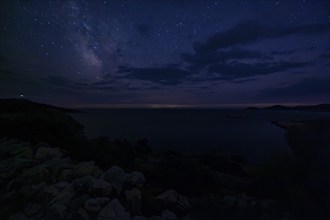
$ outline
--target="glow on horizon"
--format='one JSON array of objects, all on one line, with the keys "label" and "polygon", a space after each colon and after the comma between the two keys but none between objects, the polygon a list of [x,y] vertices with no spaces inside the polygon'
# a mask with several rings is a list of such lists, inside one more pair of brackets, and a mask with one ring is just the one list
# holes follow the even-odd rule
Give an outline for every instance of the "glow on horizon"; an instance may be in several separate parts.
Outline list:
[{"label": "glow on horizon", "polygon": [[319,103],[305,103],[298,102],[294,103],[242,103],[228,104],[206,105],[181,104],[83,104],[71,105],[73,104],[66,105],[66,107],[77,108],[85,108],[90,109],[94,108],[105,109],[122,109],[120,108],[127,109],[182,109],[212,109],[235,108],[240,108],[255,107],[260,108],[267,107],[275,105],[294,106],[307,105],[312,105],[321,104]]}]

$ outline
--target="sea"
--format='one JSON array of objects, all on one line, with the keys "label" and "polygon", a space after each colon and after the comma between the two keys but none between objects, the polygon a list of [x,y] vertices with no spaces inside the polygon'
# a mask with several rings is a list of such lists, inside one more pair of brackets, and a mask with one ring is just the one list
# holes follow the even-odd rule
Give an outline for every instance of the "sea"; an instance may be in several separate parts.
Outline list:
[{"label": "sea", "polygon": [[146,138],[153,151],[157,153],[161,153],[171,150],[178,151],[188,156],[208,154],[240,155],[245,157],[248,161],[257,163],[266,161],[277,156],[283,156],[291,154],[291,150],[286,140],[285,134],[285,130],[274,125],[270,121],[283,121],[321,119],[330,118],[330,112],[313,112],[276,110],[213,109],[118,109],[81,109],[83,113],[71,114],[73,118],[84,125],[86,137],[92,138],[103,136],[108,136],[110,140],[123,139],[134,142],[140,139]]}]

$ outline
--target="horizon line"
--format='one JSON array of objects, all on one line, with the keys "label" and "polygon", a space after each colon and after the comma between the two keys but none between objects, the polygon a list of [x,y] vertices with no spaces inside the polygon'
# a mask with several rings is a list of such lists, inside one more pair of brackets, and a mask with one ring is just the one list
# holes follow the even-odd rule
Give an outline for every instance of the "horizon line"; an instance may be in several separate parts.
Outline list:
[{"label": "horizon line", "polygon": [[217,109],[240,108],[255,107],[260,108],[272,106],[277,105],[290,106],[288,107],[301,106],[313,105],[324,104],[322,103],[307,103],[297,102],[295,103],[248,103],[226,104],[207,105],[185,104],[85,104],[71,105],[67,105],[67,107],[73,108],[84,109],[82,108],[89,109],[143,109]]}]

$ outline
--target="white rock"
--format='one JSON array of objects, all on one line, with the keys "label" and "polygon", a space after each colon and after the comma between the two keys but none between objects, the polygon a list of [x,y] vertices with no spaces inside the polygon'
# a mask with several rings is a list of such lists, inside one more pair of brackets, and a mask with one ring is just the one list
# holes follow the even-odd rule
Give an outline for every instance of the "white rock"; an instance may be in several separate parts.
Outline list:
[{"label": "white rock", "polygon": [[176,202],[179,195],[175,190],[171,189],[169,190],[168,190],[161,194],[156,197],[158,199],[170,202]]},{"label": "white rock", "polygon": [[143,216],[133,216],[135,217],[131,220],[147,220],[147,218]]},{"label": "white rock", "polygon": [[79,208],[77,212],[83,220],[89,220],[89,216],[86,210],[82,208],[80,208],[80,210]]},{"label": "white rock", "polygon": [[76,165],[74,170],[73,173],[75,177],[78,177],[90,175],[93,176],[98,174],[99,169],[92,160],[88,162],[83,162],[79,163]]},{"label": "white rock", "polygon": [[139,172],[132,172],[127,175],[127,182],[132,186],[137,187],[141,187],[143,186],[145,182],[145,178],[143,173]]},{"label": "white rock", "polygon": [[162,211],[161,216],[167,220],[176,220],[178,219],[176,215],[172,212],[166,209],[167,210]]},{"label": "white rock", "polygon": [[172,190],[167,190],[167,191],[157,196],[156,199],[159,199],[168,202],[176,203],[178,208],[185,210],[190,209],[191,207],[190,203],[187,197],[185,196],[183,196],[177,193],[175,190],[171,189]]},{"label": "white rock", "polygon": [[114,199],[110,202],[99,212],[98,219],[107,220],[130,220],[130,216],[128,212],[127,213],[124,207],[123,207],[117,199]]},{"label": "white rock", "polygon": [[102,209],[101,208],[98,202],[96,202],[98,201],[94,199],[90,199],[86,201],[85,200],[84,207],[87,211],[94,212],[98,212]]},{"label": "white rock", "polygon": [[63,204],[54,204],[49,207],[49,213],[53,218],[62,219],[66,216],[67,212],[67,207]]},{"label": "white rock", "polygon": [[120,193],[122,190],[126,177],[126,175],[122,168],[121,168],[117,166],[112,166],[110,169],[105,172],[104,171],[103,178],[104,180],[109,181],[112,185],[112,187],[116,189],[117,193]]},{"label": "white rock", "polygon": [[73,180],[72,182],[72,186],[75,191],[75,192],[80,193],[89,193],[93,185],[93,183],[95,179],[91,176],[84,176]]},{"label": "white rock", "polygon": [[166,220],[165,217],[159,216],[152,216],[147,219],[149,220]]},{"label": "white rock", "polygon": [[60,148],[48,147],[41,147],[39,148],[38,148],[35,154],[35,158],[39,160],[45,161],[46,160],[57,159],[61,158],[64,154],[61,152]]},{"label": "white rock", "polygon": [[9,220],[29,220],[29,218],[25,215],[22,213],[17,213],[13,215],[12,215],[7,219]]},{"label": "white rock", "polygon": [[92,188],[91,189],[91,193],[94,194],[102,196],[106,196],[110,194],[112,190],[112,185],[108,181],[101,179],[95,179],[93,182]]},{"label": "white rock", "polygon": [[128,204],[128,208],[131,213],[135,214],[140,213],[142,204],[142,198],[141,193],[137,188],[133,188],[135,189],[125,191],[125,196]]},{"label": "white rock", "polygon": [[73,198],[75,194],[73,189],[71,185],[68,186],[57,194],[49,203],[50,204],[66,204]]},{"label": "white rock", "polygon": [[39,212],[42,208],[42,206],[40,204],[36,203],[29,203],[25,206],[24,211],[27,216],[35,215],[33,214],[35,214]]},{"label": "white rock", "polygon": [[89,199],[84,203],[84,207],[87,211],[94,212],[99,212],[101,210],[102,206],[103,206],[110,201],[110,199],[106,197],[102,197],[98,198]]},{"label": "white rock", "polygon": [[228,196],[224,196],[224,202],[227,207],[232,207],[237,203],[238,199],[239,198]]}]

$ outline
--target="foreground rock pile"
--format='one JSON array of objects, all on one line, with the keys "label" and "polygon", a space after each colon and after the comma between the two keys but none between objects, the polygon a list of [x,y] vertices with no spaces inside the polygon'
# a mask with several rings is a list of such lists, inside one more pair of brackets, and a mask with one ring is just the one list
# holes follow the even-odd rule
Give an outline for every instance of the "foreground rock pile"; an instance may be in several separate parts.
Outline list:
[{"label": "foreground rock pile", "polygon": [[166,208],[166,204],[170,206],[175,205],[177,197],[183,209],[189,206],[188,199],[178,194],[173,190],[163,193],[153,199],[159,203],[162,203],[163,210],[159,212],[159,216],[155,215],[148,218],[141,216],[142,198],[141,189],[145,183],[145,178],[142,172],[135,172],[125,173],[124,170],[117,166],[113,166],[109,169],[104,171],[99,168],[92,161],[88,162],[73,162],[62,149],[50,147],[48,144],[41,143],[36,146],[31,147],[26,144],[21,144],[10,141],[2,141],[0,146],[1,160],[0,174],[1,182],[1,204],[0,219],[22,220],[26,219],[81,219],[85,220],[90,219],[111,220],[120,219],[124,220],[129,219],[141,220],[146,219],[177,219],[176,214]]},{"label": "foreground rock pile", "polygon": [[[227,195],[207,194],[187,197],[170,188],[165,189],[150,181],[146,181],[144,173],[138,171],[126,172],[120,167],[115,165],[105,170],[100,169],[93,161],[86,161],[82,162],[74,161],[68,157],[67,153],[59,148],[52,147],[45,143],[34,145],[5,140],[0,141],[0,183],[1,187],[0,206],[0,219],[20,220],[37,219],[77,219],[86,220],[90,219],[107,220],[144,220],[148,219],[152,220],[201,219],[272,219],[288,219],[286,215],[278,215],[277,204],[271,199],[257,199],[232,190]],[[208,175],[214,176],[215,172],[211,172],[201,166],[200,170]],[[195,183],[186,182],[187,187]],[[224,184],[219,184],[219,188],[224,187]],[[183,169],[178,166],[178,170]]]}]

